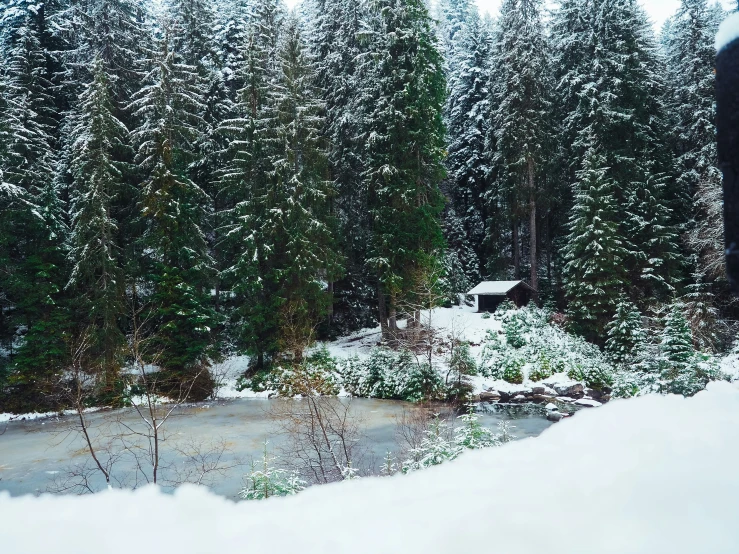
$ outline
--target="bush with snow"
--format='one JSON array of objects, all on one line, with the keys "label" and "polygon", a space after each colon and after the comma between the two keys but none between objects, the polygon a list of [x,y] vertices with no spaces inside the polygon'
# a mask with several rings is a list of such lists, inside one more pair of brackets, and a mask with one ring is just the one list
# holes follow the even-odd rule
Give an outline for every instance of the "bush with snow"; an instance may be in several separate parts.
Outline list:
[{"label": "bush with snow", "polygon": [[334,396],[340,393],[339,372],[337,361],[330,354],[327,349],[323,348],[309,355],[306,359],[299,363],[281,363],[269,371],[258,374],[250,379],[243,379],[239,386],[241,390],[248,388],[256,392],[273,391],[283,397],[291,397],[302,395]]},{"label": "bush with snow", "polygon": [[362,359],[355,357],[347,359],[339,369],[344,389],[353,396],[412,401],[416,402],[434,399],[442,399],[446,396],[445,384],[438,370],[418,360],[408,351],[396,352],[382,347],[374,350],[368,358]]},{"label": "bush with snow", "polygon": [[267,443],[265,443],[263,458],[260,464],[253,464],[250,472],[245,478],[245,485],[238,495],[244,500],[261,500],[277,496],[288,496],[296,494],[306,488],[307,483],[301,479],[298,472],[294,470],[286,470],[274,466],[275,458],[268,457]]},{"label": "bush with snow", "polygon": [[402,474],[409,473],[454,460],[467,450],[474,450],[499,446],[512,440],[506,421],[499,424],[500,433],[496,435],[489,429],[481,425],[478,416],[471,410],[458,418],[462,424],[454,429],[450,428],[447,422],[437,416],[426,431],[424,436],[419,446],[409,451],[409,458],[403,461],[401,465]]}]

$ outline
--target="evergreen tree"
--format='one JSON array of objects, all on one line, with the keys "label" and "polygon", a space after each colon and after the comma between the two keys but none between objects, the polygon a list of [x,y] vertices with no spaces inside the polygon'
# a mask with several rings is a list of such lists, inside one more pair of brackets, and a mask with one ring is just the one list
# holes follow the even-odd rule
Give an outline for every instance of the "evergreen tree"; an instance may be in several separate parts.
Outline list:
[{"label": "evergreen tree", "polygon": [[717,166],[715,119],[715,82],[714,65],[715,59],[714,38],[717,30],[716,15],[706,0],[682,0],[679,10],[671,20],[669,32],[665,33],[669,81],[668,105],[674,123],[679,187],[683,193],[693,198],[695,221],[689,226],[687,238],[689,246],[698,258],[698,271],[710,278],[723,278],[724,254],[722,229],[721,186],[721,174]]},{"label": "evergreen tree", "polygon": [[513,230],[513,260],[515,277],[520,278],[521,247],[519,233],[520,220],[528,214],[530,281],[533,288],[538,290],[538,262],[537,201],[542,192],[541,179],[544,158],[547,150],[546,139],[549,123],[549,104],[547,89],[549,85],[547,45],[542,20],[540,0],[507,0],[502,4],[494,64],[495,75],[492,81],[493,106],[491,130],[495,137],[493,159],[497,167],[498,192],[503,198],[498,202],[508,206],[508,214]]},{"label": "evergreen tree", "polygon": [[422,0],[383,0],[378,2],[377,39],[368,63],[374,64],[368,70],[369,79],[364,83],[366,89],[360,92],[365,100],[367,127],[366,178],[372,222],[371,257],[367,262],[378,277],[379,316],[384,338],[391,338],[397,330],[397,311],[403,302],[413,300],[413,294],[435,265],[435,252],[444,245],[439,218],[443,205],[439,184],[444,175],[443,162],[444,129],[442,115],[445,87],[442,64],[426,7]]},{"label": "evergreen tree", "polygon": [[664,87],[656,68],[662,63],[649,21],[640,6],[631,0],[597,0],[590,2],[572,1],[564,2],[555,20],[554,35],[557,59],[567,66],[560,72],[559,84],[562,103],[569,111],[564,115],[563,144],[572,139],[572,147],[563,152],[562,157],[577,160],[582,159],[595,136],[600,146],[614,184],[613,190],[616,212],[615,220],[627,252],[623,262],[634,285],[630,290],[631,297],[642,305],[657,295],[665,296],[669,293],[677,275],[679,256],[674,242],[676,221],[685,207],[670,176],[671,158],[665,146],[664,106],[661,101]]},{"label": "evergreen tree", "polygon": [[605,347],[613,360],[620,364],[628,364],[634,361],[638,353],[646,341],[646,333],[642,325],[641,314],[634,304],[622,296],[619,301],[613,318],[607,325],[607,338]]},{"label": "evergreen tree", "polygon": [[90,348],[86,356],[86,364],[101,364],[107,381],[115,378],[120,359],[120,350],[125,338],[121,330],[120,321],[125,311],[124,299],[125,285],[117,223],[110,212],[113,200],[120,190],[122,174],[118,164],[114,160],[114,153],[126,148],[128,130],[114,114],[109,79],[101,58],[95,58],[93,70],[93,78],[81,96],[73,133],[72,146],[73,156],[71,164],[74,181],[73,195],[71,207],[72,224],[70,260],[74,263],[68,286],[79,300],[75,303],[77,324],[89,335]]},{"label": "evergreen tree", "polygon": [[269,299],[260,294],[259,279],[263,272],[254,262],[251,217],[262,209],[257,199],[264,193],[272,166],[270,162],[276,144],[269,141],[268,114],[269,94],[277,74],[276,61],[279,34],[284,14],[280,4],[273,0],[258,0],[254,6],[254,16],[249,20],[241,62],[232,81],[244,84],[237,92],[237,98],[232,110],[232,117],[222,122],[219,131],[229,143],[220,177],[218,224],[223,230],[224,238],[218,252],[224,285],[233,292],[234,313],[232,320],[238,330],[236,338],[237,347],[255,356],[257,367],[264,367],[268,357],[277,350],[277,329],[253,318],[251,310],[253,306],[265,306]]},{"label": "evergreen tree", "polygon": [[679,302],[674,302],[670,307],[665,318],[661,341],[661,361],[664,367],[663,375],[670,379],[674,379],[688,367],[694,354],[692,335],[687,321],[683,312],[684,306]]},{"label": "evergreen tree", "polygon": [[[138,146],[137,161],[142,172],[146,175],[141,194],[141,217],[145,225],[142,243],[145,278],[153,288],[149,301],[149,318],[155,331],[149,345],[156,360],[171,375],[173,385],[204,375],[201,371],[214,353],[212,332],[216,318],[210,303],[213,262],[209,254],[204,230],[205,208],[209,203],[208,195],[187,176],[187,168],[192,159],[202,112],[202,90],[197,87],[198,76],[195,68],[180,62],[176,53],[171,50],[169,28],[165,32],[145,86],[134,95],[131,107],[143,123],[131,135]],[[210,392],[205,383],[192,388],[193,397],[202,397]]]},{"label": "evergreen tree", "polygon": [[[52,387],[67,358],[65,338],[69,320],[61,290],[66,276],[64,207],[59,196],[55,179],[56,156],[54,134],[58,123],[48,54],[44,46],[46,20],[45,13],[26,2],[12,2],[2,14],[3,27],[0,48],[6,62],[0,88],[3,94],[0,122],[0,167],[4,182],[0,199],[0,263],[4,268],[0,275],[0,288],[4,296],[3,329],[10,334],[11,373],[10,383],[15,386],[16,406],[28,407],[24,402],[39,402],[41,395],[52,392]],[[20,347],[13,352],[13,344],[19,337]]]},{"label": "evergreen tree", "polygon": [[367,49],[363,25],[364,11],[360,0],[315,0],[311,3],[312,21],[311,48],[316,61],[317,79],[325,104],[324,140],[329,146],[329,175],[337,192],[333,208],[339,222],[338,244],[345,258],[345,274],[333,287],[336,300],[331,322],[335,330],[348,331],[372,325],[374,320],[371,308],[375,293],[370,274],[365,266],[370,238],[370,222],[365,183],[362,176],[364,169],[364,145],[360,139],[365,123],[359,115],[361,111],[362,76],[359,71],[360,62]]},{"label": "evergreen tree", "polygon": [[570,217],[569,232],[566,250],[567,263],[565,267],[566,287],[569,302],[568,311],[574,328],[591,340],[603,342],[606,323],[611,319],[620,295],[625,287],[626,277],[623,262],[626,252],[616,219],[617,214],[613,188],[613,180],[609,177],[610,169],[605,166],[605,157],[594,144],[589,151],[582,169],[578,174],[578,182],[575,189],[575,203]]},{"label": "evergreen tree", "polygon": [[486,137],[488,133],[490,100],[487,83],[489,70],[490,44],[486,31],[476,11],[472,10],[465,25],[458,34],[459,45],[455,52],[454,69],[450,77],[447,107],[448,157],[446,163],[448,171],[447,188],[454,214],[450,209],[445,216],[447,240],[451,249],[456,249],[456,243],[447,232],[456,228],[458,217],[463,229],[462,239],[468,251],[456,253],[472,267],[476,267],[476,271],[465,275],[473,282],[479,279],[480,259],[487,253],[484,248],[486,211],[485,196],[490,161],[486,151]]},{"label": "evergreen tree", "polygon": [[278,68],[275,83],[268,93],[264,121],[260,121],[258,129],[259,140],[268,146],[270,169],[263,184],[252,182],[248,199],[237,206],[239,218],[237,233],[244,238],[244,248],[232,270],[238,278],[236,290],[247,300],[240,308],[245,342],[249,351],[261,358],[282,353],[291,355],[294,360],[300,361],[304,348],[310,344],[316,326],[325,315],[332,300],[323,283],[338,277],[339,259],[333,244],[329,202],[333,192],[325,178],[326,156],[320,145],[322,105],[316,100],[315,73],[301,37],[298,21],[292,16],[286,21],[278,53]]}]

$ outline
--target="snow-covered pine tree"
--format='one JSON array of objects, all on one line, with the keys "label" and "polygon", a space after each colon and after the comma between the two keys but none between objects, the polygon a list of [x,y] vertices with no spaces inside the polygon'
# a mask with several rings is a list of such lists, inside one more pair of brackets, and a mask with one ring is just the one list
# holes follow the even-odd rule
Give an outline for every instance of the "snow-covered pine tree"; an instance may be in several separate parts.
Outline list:
[{"label": "snow-covered pine tree", "polygon": [[459,35],[464,29],[473,13],[477,13],[476,6],[469,0],[440,0],[436,5],[436,12],[438,43],[438,48],[444,59],[447,79],[450,83],[456,70],[455,64],[458,56],[458,48],[461,43]]},{"label": "snow-covered pine tree", "polygon": [[706,0],[682,0],[677,14],[671,19],[665,45],[668,63],[668,105],[674,126],[679,187],[684,194],[692,197],[694,221],[688,226],[687,241],[689,247],[698,258],[698,271],[709,279],[722,278],[724,269],[723,220],[721,198],[722,177],[717,165],[715,118],[715,76],[714,69],[715,57],[714,38],[717,32],[715,11]]},{"label": "snow-covered pine tree", "polygon": [[154,330],[149,346],[151,354],[172,379],[171,385],[178,390],[182,383],[197,377],[199,382],[191,390],[192,398],[202,398],[210,393],[202,370],[213,354],[214,342],[212,332],[216,319],[210,300],[213,267],[204,230],[206,216],[205,209],[210,203],[208,195],[188,177],[187,172],[196,144],[203,106],[196,68],[182,63],[170,45],[170,30],[165,27],[164,35],[154,56],[146,85],[134,95],[131,105],[134,115],[143,122],[131,134],[138,149],[136,160],[145,178],[142,186],[140,208],[145,229],[142,239],[144,276],[152,290],[148,302],[149,318]]},{"label": "snow-covered pine tree", "polygon": [[286,19],[279,45],[276,78],[267,96],[264,117],[257,129],[259,140],[268,146],[270,169],[262,186],[251,185],[248,200],[237,206],[239,235],[245,237],[242,251],[232,271],[238,278],[236,290],[246,298],[240,307],[245,345],[251,353],[263,358],[282,354],[300,362],[305,347],[313,340],[315,328],[325,317],[332,299],[324,284],[339,276],[340,260],[333,243],[334,226],[330,213],[331,183],[326,180],[327,158],[320,142],[323,121],[321,115],[322,108],[315,85],[315,71],[302,38],[298,20],[292,15]]},{"label": "snow-covered pine tree", "polygon": [[664,367],[663,374],[667,379],[674,379],[688,367],[694,354],[692,334],[684,313],[684,305],[680,302],[673,302],[665,316],[661,342],[661,362]]},{"label": "snow-covered pine tree", "polygon": [[[224,79],[216,46],[217,17],[216,6],[209,0],[169,0],[168,12],[172,27],[172,39],[173,51],[177,52],[182,63],[193,68],[197,76],[195,86],[202,91],[202,103],[191,160],[187,173],[196,185],[206,193],[210,203],[204,207],[209,228],[213,231],[208,233],[210,251],[218,258],[218,248],[222,239],[216,215],[221,209],[219,192],[220,184],[218,173],[223,164],[228,143],[227,137],[218,131],[222,122],[229,118],[232,107],[230,102],[228,86]],[[219,305],[220,295],[220,278],[215,283],[215,307]]]},{"label": "snow-covered pine tree", "polygon": [[496,203],[509,206],[509,213],[505,214],[513,229],[514,274],[520,279],[521,238],[518,231],[521,220],[528,215],[530,285],[538,290],[538,225],[537,203],[543,191],[542,180],[550,123],[550,102],[547,94],[550,84],[547,43],[542,20],[542,0],[505,0],[502,5],[493,63],[494,76],[491,83],[492,105],[491,131],[494,135],[495,151],[491,154],[496,167],[497,189],[502,196]]},{"label": "snow-covered pine tree", "polygon": [[485,198],[490,161],[486,148],[486,137],[488,133],[490,98],[488,87],[488,78],[491,47],[487,30],[483,25],[476,10],[472,7],[467,21],[456,36],[459,43],[455,50],[454,69],[449,78],[449,94],[446,107],[446,116],[448,139],[448,157],[446,161],[448,172],[446,187],[453,209],[445,213],[445,234],[451,250],[459,246],[448,233],[459,224],[453,219],[458,218],[464,231],[462,237],[454,237],[464,242],[466,251],[455,253],[460,260],[465,260],[468,269],[475,269],[471,272],[464,272],[468,280],[477,281],[480,276],[480,259],[486,253],[484,246],[486,213]]},{"label": "snow-covered pine tree", "polygon": [[[150,10],[154,5],[144,0],[61,0],[61,7],[53,16],[50,27],[61,44],[57,50],[62,66],[55,76],[65,109],[60,135],[62,151],[58,174],[61,185],[69,190],[74,187],[72,168],[75,110],[85,86],[93,81],[92,72],[96,58],[100,60],[109,83],[112,114],[131,130],[141,123],[132,115],[129,105],[134,93],[142,88],[145,75],[145,65],[152,47],[153,33]],[[142,270],[139,266],[140,258],[136,251],[137,239],[141,232],[140,219],[136,217],[141,176],[134,161],[134,151],[128,147],[113,150],[112,157],[121,171],[121,186],[111,202],[110,214],[118,224],[119,245],[123,250],[123,264],[129,277],[139,278]]]},{"label": "snow-covered pine tree", "polygon": [[280,31],[285,14],[281,3],[275,0],[255,0],[245,33],[246,42],[240,46],[242,53],[231,83],[242,83],[232,109],[232,117],[222,122],[218,132],[228,139],[228,149],[223,153],[224,163],[219,175],[220,181],[218,223],[224,236],[217,253],[224,286],[233,293],[232,302],[234,309],[232,319],[233,327],[237,330],[234,339],[238,347],[249,352],[255,357],[255,366],[264,367],[271,353],[276,351],[276,329],[251,319],[251,309],[255,296],[259,305],[264,305],[267,298],[259,296],[260,269],[251,256],[255,247],[251,219],[264,210],[256,199],[263,195],[272,166],[270,162],[275,146],[269,139],[267,108],[269,94],[277,73],[276,60]]},{"label": "snow-covered pine tree", "polygon": [[311,25],[310,46],[316,61],[318,84],[325,103],[325,121],[324,139],[328,145],[330,177],[336,190],[334,208],[340,227],[337,240],[345,259],[345,275],[337,283],[332,284],[336,300],[331,320],[332,332],[341,331],[345,332],[372,325],[374,320],[372,305],[375,292],[370,275],[365,265],[370,237],[370,223],[365,184],[363,180],[364,162],[363,158],[364,144],[359,139],[364,124],[358,92],[362,89],[362,77],[358,71],[358,65],[366,50],[363,22],[364,14],[362,3],[358,0],[314,0],[311,4]]},{"label": "snow-covered pine tree", "polygon": [[462,219],[458,217],[453,208],[449,208],[444,217],[444,233],[448,246],[444,256],[444,263],[445,287],[451,302],[455,304],[459,303],[459,295],[464,295],[479,282],[480,272],[477,255],[471,247],[467,234],[464,229]]},{"label": "snow-covered pine tree", "polygon": [[378,278],[379,317],[385,340],[393,338],[397,330],[397,310],[404,301],[413,301],[413,294],[436,264],[436,253],[444,244],[439,218],[444,201],[438,185],[444,176],[444,128],[442,119],[445,85],[442,64],[426,6],[423,0],[379,0],[375,6],[375,39],[365,63],[369,63],[361,92],[367,124],[364,135],[367,144],[365,177],[367,183],[372,221],[371,257],[367,263]]},{"label": "snow-covered pine tree", "polygon": [[[29,401],[32,407],[51,390],[53,379],[62,368],[68,352],[63,338],[69,322],[61,292],[66,275],[64,208],[57,190],[55,176],[56,157],[54,135],[58,120],[50,75],[51,69],[49,56],[44,45],[47,21],[44,10],[29,2],[13,1],[2,12],[0,51],[5,62],[0,89],[3,95],[0,117],[0,166],[4,183],[0,200],[0,262],[5,269],[0,274],[0,287],[5,297],[3,326],[10,334],[13,372],[10,383],[18,387],[15,393],[20,407],[27,409]],[[17,353],[11,343],[18,338],[17,332],[23,337]]]},{"label": "snow-covered pine tree", "polygon": [[[53,16],[54,33],[65,43],[61,52],[64,63],[64,72],[60,80],[70,96],[74,97],[86,83],[91,82],[92,62],[98,57],[101,61],[110,81],[111,95],[115,106],[122,110],[131,96],[140,86],[143,74],[141,65],[145,57],[146,50],[151,43],[150,28],[146,23],[148,12],[146,4],[141,0],[76,0],[65,2],[66,6]],[[116,113],[122,119],[122,114]]]},{"label": "snow-covered pine tree", "polygon": [[673,208],[680,208],[671,174],[671,158],[666,147],[662,98],[663,84],[658,72],[661,61],[651,25],[642,8],[632,0],[596,0],[589,2],[573,0],[563,4],[553,29],[558,59],[568,67],[559,74],[561,102],[570,111],[564,115],[564,145],[571,139],[573,146],[562,158],[582,159],[595,136],[600,145],[614,185],[613,192],[617,210],[615,218],[628,253],[624,261],[634,285],[629,293],[642,305],[655,294],[667,295],[676,276],[677,249],[674,243],[676,214]]},{"label": "snow-covered pine tree", "polygon": [[568,312],[573,328],[591,340],[602,343],[605,339],[605,327],[613,315],[620,295],[623,291],[626,283],[626,272],[622,262],[627,254],[619,231],[614,194],[614,185],[605,157],[595,142],[587,154],[582,170],[578,172],[578,181],[575,187],[575,203],[570,217],[569,232],[566,248],[565,285],[569,303]]},{"label": "snow-covered pine tree", "polygon": [[685,308],[685,313],[693,338],[693,343],[696,349],[706,352],[715,352],[721,345],[723,323],[719,311],[716,307],[716,301],[709,285],[702,281],[701,277],[697,276],[694,283],[687,287],[687,292],[682,298]]},{"label": "snow-covered pine tree", "polygon": [[644,345],[646,338],[646,332],[642,323],[642,316],[637,307],[624,296],[619,299],[613,319],[606,326],[607,338],[605,345],[606,350],[615,362],[626,365],[635,362],[637,354]]},{"label": "snow-covered pine tree", "polygon": [[119,194],[122,183],[121,171],[113,156],[127,147],[128,129],[114,114],[109,78],[101,57],[96,57],[93,63],[92,80],[81,94],[71,138],[73,183],[71,209],[70,261],[74,264],[67,287],[75,292],[75,320],[88,336],[90,346],[83,361],[86,369],[101,367],[103,380],[112,386],[116,377],[125,338],[120,326],[124,313],[125,276],[123,271],[117,224],[111,211],[114,197]]}]

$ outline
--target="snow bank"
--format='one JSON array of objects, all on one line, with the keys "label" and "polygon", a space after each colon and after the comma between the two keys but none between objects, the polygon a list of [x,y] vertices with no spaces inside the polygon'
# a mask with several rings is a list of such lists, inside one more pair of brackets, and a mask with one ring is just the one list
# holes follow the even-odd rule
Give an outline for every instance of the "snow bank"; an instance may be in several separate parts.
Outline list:
[{"label": "snow bank", "polygon": [[111,491],[90,497],[0,497],[0,534],[3,553],[126,554],[144,544],[148,552],[206,553],[259,552],[319,554],[330,552],[424,554],[485,551],[520,553],[726,553],[739,551],[739,482],[735,466],[739,455],[739,389],[727,383],[714,383],[694,398],[651,396],[611,403],[597,410],[582,412],[545,432],[541,437],[507,444],[503,447],[467,453],[457,461],[405,476],[367,479],[312,488],[294,497],[236,504],[195,486],[182,487],[172,497],[150,487],[133,492]]},{"label": "snow bank", "polygon": [[716,38],[715,46],[717,51],[721,50],[739,37],[739,12],[735,12],[728,16],[720,25]]}]

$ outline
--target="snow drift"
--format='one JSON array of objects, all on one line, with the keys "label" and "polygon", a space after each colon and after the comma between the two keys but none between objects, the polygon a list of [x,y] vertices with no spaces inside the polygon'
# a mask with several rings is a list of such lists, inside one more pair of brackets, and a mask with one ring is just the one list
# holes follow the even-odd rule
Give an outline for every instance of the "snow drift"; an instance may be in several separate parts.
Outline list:
[{"label": "snow drift", "polygon": [[733,13],[726,18],[721,24],[716,37],[715,46],[717,52],[721,50],[739,37],[739,13]]},{"label": "snow drift", "polygon": [[693,398],[651,396],[614,402],[596,410],[582,412],[546,431],[541,437],[508,444],[502,447],[467,453],[457,461],[406,476],[371,478],[310,489],[296,496],[236,504],[195,486],[182,487],[171,497],[152,487],[134,491],[112,491],[89,497],[0,497],[0,534],[3,553],[130,553],[132,549],[153,552],[204,553],[252,552],[351,553],[440,553],[486,551],[513,553],[734,553],[739,551],[739,479],[736,468],[739,457],[739,388],[726,383],[714,383]]}]

